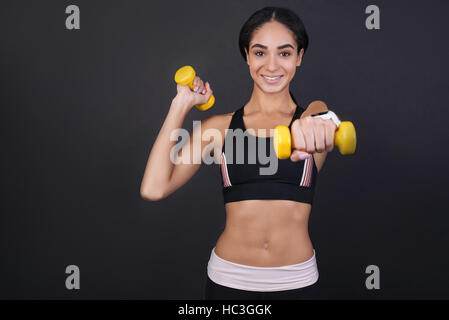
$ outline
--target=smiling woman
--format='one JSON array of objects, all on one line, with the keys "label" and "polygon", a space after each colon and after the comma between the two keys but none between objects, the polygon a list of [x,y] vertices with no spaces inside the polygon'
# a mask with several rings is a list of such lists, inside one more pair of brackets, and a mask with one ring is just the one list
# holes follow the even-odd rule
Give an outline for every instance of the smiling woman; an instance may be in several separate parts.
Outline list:
[{"label": "smiling woman", "polygon": [[[296,72],[296,68],[300,66],[302,61],[302,57],[308,45],[308,37],[301,23],[291,23],[295,19],[288,18],[279,12],[277,16],[275,14],[269,17],[271,19],[263,25],[257,27],[253,29],[252,37],[248,39],[247,35],[250,27],[254,27],[254,21],[250,18],[248,25],[242,28],[239,46],[243,56],[250,68],[250,72],[253,79],[259,79],[264,81],[256,81],[256,85],[258,84],[262,86],[265,84],[272,85],[265,88],[269,92],[278,89],[274,85],[280,86],[290,83]],[[269,44],[282,43],[279,45],[271,45]]]},{"label": "smiling woman", "polygon": [[[270,130],[279,125],[291,126],[311,113],[297,104],[289,89],[292,80],[308,46],[308,37],[301,19],[288,8],[266,7],[254,13],[241,28],[239,40],[240,51],[248,66],[254,85],[250,100],[233,113],[212,116],[203,121],[192,133],[186,148],[203,151],[210,141],[197,142],[192,137],[200,131],[206,131],[213,128],[221,132],[221,139],[213,141],[214,156],[217,160],[223,185],[223,196],[226,212],[226,226],[211,254],[207,269],[205,299],[298,299],[314,288],[313,284],[319,280],[314,248],[308,235],[308,221],[313,199],[318,172],[324,161],[326,153],[314,154],[300,162],[289,159],[279,159],[276,172],[269,175],[260,174],[265,165],[258,160],[254,163],[236,161],[238,152],[243,152],[243,159],[250,159],[255,151],[248,147],[252,143],[246,140],[242,149],[232,150],[226,146],[235,146],[233,131],[239,130],[257,132]],[[200,164],[171,164],[168,155],[172,145],[169,141],[170,131],[179,130],[188,111],[197,103],[204,103],[212,93],[209,83],[204,84],[197,76],[194,93],[186,86],[178,86],[178,95],[174,98],[169,112],[151,152],[142,182],[141,193],[144,198],[153,201],[163,199],[186,183],[199,168]],[[266,144],[266,149],[274,153],[272,136],[247,135],[248,139],[258,140],[256,145]]]}]

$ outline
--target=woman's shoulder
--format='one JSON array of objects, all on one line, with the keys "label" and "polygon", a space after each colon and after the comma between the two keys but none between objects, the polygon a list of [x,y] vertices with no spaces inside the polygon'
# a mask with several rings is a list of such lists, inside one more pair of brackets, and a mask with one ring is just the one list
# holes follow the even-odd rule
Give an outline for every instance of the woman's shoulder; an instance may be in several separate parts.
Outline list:
[{"label": "woman's shoulder", "polygon": [[203,120],[202,123],[203,128],[207,129],[211,128],[221,130],[223,131],[229,127],[230,123],[235,112],[229,112],[231,113],[215,114],[210,116]]}]

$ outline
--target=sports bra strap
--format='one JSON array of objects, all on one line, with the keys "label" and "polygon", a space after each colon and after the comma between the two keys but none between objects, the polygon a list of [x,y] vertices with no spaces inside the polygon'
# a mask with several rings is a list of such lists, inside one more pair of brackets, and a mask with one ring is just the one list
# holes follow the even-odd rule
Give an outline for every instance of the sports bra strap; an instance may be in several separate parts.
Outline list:
[{"label": "sports bra strap", "polygon": [[240,128],[240,129],[244,130],[243,115],[243,110],[244,106],[242,106],[242,107],[235,111],[230,124],[229,129],[235,129]]},{"label": "sports bra strap", "polygon": [[291,126],[294,121],[295,120],[299,118],[302,114],[304,110],[303,108],[298,105],[297,106],[295,112],[291,121],[288,127],[289,127],[290,130],[291,128]]}]

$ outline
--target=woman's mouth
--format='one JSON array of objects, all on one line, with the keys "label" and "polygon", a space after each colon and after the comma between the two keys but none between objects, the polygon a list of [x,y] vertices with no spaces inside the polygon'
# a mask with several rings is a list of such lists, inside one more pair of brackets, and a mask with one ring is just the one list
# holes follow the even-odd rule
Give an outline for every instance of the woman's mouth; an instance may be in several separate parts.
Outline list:
[{"label": "woman's mouth", "polygon": [[276,76],[270,76],[262,75],[262,76],[267,83],[271,84],[275,84],[279,82],[280,82],[280,77],[281,79],[282,75]]}]

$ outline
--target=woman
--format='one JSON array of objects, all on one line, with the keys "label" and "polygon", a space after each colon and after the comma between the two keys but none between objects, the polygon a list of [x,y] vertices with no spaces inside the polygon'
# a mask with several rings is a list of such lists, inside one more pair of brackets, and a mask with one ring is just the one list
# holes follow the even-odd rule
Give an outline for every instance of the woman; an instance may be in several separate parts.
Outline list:
[{"label": "woman", "polygon": [[[241,29],[239,43],[242,55],[249,67],[254,86],[250,100],[235,112],[211,116],[194,129],[186,146],[191,151],[197,147],[204,151],[206,146],[213,144],[213,156],[219,165],[223,181],[223,192],[227,218],[225,228],[211,254],[207,270],[208,275],[205,292],[205,299],[299,299],[319,279],[314,249],[308,234],[308,222],[317,174],[324,163],[327,152],[332,151],[335,126],[333,122],[307,116],[317,112],[298,106],[288,89],[308,45],[308,37],[302,22],[296,14],[285,8],[265,7],[252,15]],[[213,92],[209,84],[196,77],[194,92],[186,86],[177,85],[177,96],[173,99],[170,109],[151,151],[141,186],[141,196],[148,201],[156,201],[166,197],[186,183],[202,165],[193,161],[193,151],[189,156],[191,161],[173,164],[169,154],[175,142],[170,140],[170,133],[181,128],[186,115],[194,105],[204,104]],[[279,160],[277,171],[269,175],[260,175],[261,163],[236,163],[225,141],[234,138],[229,133],[231,129],[253,130],[258,133],[260,129],[270,130],[279,125],[290,126],[296,148],[289,159]],[[201,134],[209,129],[219,130],[222,138],[199,142],[193,139],[194,133]],[[248,135],[243,151],[247,158],[249,139],[261,140],[273,151],[271,135]]]}]

